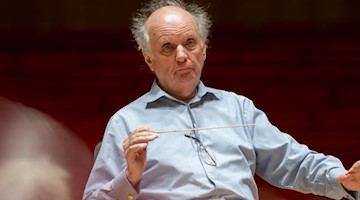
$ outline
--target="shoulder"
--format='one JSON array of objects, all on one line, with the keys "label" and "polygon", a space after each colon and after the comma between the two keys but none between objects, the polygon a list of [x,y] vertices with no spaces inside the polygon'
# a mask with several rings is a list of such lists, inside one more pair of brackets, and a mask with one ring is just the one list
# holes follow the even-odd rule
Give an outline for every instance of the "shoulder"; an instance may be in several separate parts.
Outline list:
[{"label": "shoulder", "polygon": [[217,98],[222,100],[225,101],[235,101],[239,103],[243,103],[247,104],[253,101],[250,99],[244,95],[236,93],[237,92],[231,91],[230,91],[222,89],[214,88],[210,87],[206,87],[208,92],[213,93]]},{"label": "shoulder", "polygon": [[140,110],[145,109],[147,102],[148,97],[148,93],[145,94],[136,99],[124,106],[119,108],[112,116],[111,118],[118,118],[125,115],[128,115],[136,111]]}]

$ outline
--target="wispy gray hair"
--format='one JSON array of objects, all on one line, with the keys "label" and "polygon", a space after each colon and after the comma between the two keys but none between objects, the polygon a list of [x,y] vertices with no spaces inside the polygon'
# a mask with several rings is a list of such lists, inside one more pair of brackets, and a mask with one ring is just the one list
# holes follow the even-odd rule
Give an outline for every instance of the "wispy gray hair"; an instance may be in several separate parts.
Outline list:
[{"label": "wispy gray hair", "polygon": [[190,13],[193,17],[198,26],[201,39],[207,47],[208,41],[208,37],[210,32],[210,28],[212,24],[210,17],[204,8],[194,3],[187,3],[182,0],[151,0],[149,3],[143,4],[142,8],[138,9],[134,14],[132,18],[132,24],[130,29],[136,42],[138,46],[138,50],[144,52],[150,53],[149,38],[147,30],[145,25],[147,20],[152,13],[160,8],[167,6],[174,6],[179,7]]}]

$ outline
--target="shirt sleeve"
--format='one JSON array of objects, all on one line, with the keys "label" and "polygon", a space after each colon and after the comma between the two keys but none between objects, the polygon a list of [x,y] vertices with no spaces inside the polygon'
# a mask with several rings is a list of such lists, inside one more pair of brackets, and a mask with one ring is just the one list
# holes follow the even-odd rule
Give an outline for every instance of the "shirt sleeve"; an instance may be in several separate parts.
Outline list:
[{"label": "shirt sleeve", "polygon": [[278,187],[298,191],[304,193],[311,193],[335,199],[340,199],[344,197],[351,199],[356,199],[345,191],[341,184],[336,182],[336,177],[346,171],[339,159],[332,156],[327,156],[309,149],[306,145],[300,144],[292,137],[288,134],[282,132],[276,127],[271,124],[264,112],[256,108],[251,100],[247,99],[244,102],[244,112],[245,120],[250,124],[256,124],[249,130],[252,135],[253,142],[257,157],[256,162],[256,173],[262,178],[271,184]]},{"label": "shirt sleeve", "polygon": [[122,146],[124,140],[127,136],[120,119],[113,116],[109,121],[105,131],[100,150],[95,161],[85,188],[83,199],[86,200],[113,200],[128,200],[137,199],[139,195],[138,191],[131,185],[126,177],[126,162]]}]

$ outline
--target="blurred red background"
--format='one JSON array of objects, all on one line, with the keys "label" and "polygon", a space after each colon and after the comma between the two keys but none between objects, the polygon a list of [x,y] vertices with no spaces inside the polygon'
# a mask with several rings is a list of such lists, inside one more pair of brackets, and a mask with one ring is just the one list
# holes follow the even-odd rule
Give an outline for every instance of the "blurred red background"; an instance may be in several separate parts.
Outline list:
[{"label": "blurred red background", "polygon": [[[208,9],[214,21],[207,58],[202,78],[206,85],[233,91],[251,98],[259,108],[266,112],[271,121],[283,131],[289,133],[299,141],[306,144],[312,149],[339,157],[348,169],[359,157],[360,131],[360,74],[360,15],[357,10],[360,6],[358,1],[279,1],[231,1],[221,2],[211,1],[197,1],[206,5],[210,4]],[[130,15],[138,6],[140,1],[125,2],[110,0],[100,2],[80,0],[75,1],[65,0],[59,2],[37,1],[14,1],[7,0],[0,3],[0,67],[0,96],[16,101],[35,108],[50,115],[71,129],[92,149],[101,138],[108,119],[116,110],[148,91],[154,76],[148,72],[140,54],[136,49],[128,28]],[[323,199],[323,198],[276,189],[259,180],[261,199]]]}]

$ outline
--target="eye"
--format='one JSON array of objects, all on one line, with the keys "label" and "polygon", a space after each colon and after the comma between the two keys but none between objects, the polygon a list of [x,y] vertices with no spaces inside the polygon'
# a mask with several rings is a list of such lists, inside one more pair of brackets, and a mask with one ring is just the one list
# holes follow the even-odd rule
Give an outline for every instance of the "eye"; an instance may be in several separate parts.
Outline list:
[{"label": "eye", "polygon": [[193,39],[188,39],[186,42],[186,46],[191,48],[195,46],[196,46],[196,41]]},{"label": "eye", "polygon": [[172,47],[174,46],[169,43],[167,43],[163,45],[162,48],[162,52],[167,53],[168,53],[173,50],[174,47]]}]

